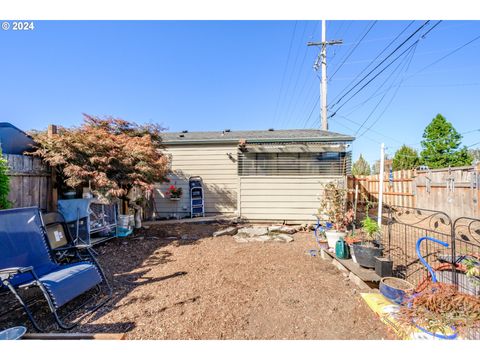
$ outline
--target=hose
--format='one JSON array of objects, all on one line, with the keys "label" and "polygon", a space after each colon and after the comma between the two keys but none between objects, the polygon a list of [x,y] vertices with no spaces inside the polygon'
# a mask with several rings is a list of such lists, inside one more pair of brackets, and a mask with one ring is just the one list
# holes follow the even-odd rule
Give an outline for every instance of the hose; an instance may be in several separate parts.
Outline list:
[{"label": "hose", "polygon": [[425,240],[429,240],[439,244],[445,247],[449,247],[448,243],[442,241],[434,238],[432,237],[425,236],[418,239],[416,245],[416,252],[419,259],[422,263],[427,269],[431,275],[432,281],[434,283],[438,282],[436,277],[435,272],[422,256],[420,250],[421,243]]}]

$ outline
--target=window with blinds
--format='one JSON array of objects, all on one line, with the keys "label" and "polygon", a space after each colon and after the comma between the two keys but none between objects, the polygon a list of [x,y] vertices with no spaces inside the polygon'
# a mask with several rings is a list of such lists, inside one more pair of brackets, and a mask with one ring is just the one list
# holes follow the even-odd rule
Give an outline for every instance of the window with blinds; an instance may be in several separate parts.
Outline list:
[{"label": "window with blinds", "polygon": [[311,153],[260,153],[238,153],[238,172],[240,176],[279,176],[283,175],[306,176],[318,175],[323,176],[338,176],[349,175],[351,170],[351,152],[333,152]]}]

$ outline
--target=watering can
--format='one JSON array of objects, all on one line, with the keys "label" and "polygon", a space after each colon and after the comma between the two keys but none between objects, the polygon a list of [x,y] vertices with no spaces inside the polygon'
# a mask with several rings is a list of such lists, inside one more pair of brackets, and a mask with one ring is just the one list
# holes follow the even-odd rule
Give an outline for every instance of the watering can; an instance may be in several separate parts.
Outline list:
[{"label": "watering can", "polygon": [[344,237],[340,237],[335,246],[335,253],[337,258],[342,259],[346,259],[350,258],[350,253],[348,244],[347,244],[343,238]]}]

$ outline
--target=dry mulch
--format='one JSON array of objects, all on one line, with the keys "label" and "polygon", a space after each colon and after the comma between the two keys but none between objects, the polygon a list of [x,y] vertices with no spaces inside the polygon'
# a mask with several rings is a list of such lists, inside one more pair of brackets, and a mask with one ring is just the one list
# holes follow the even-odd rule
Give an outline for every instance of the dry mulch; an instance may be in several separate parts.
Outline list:
[{"label": "dry mulch", "polygon": [[393,337],[363,302],[355,285],[351,283],[331,263],[305,254],[310,249],[316,248],[311,233],[297,233],[292,243],[236,243],[231,236],[210,237],[214,231],[228,225],[216,224],[189,224],[163,225],[159,223],[141,231],[131,238],[113,240],[95,248],[99,255],[99,260],[112,281],[115,296],[106,306],[84,319],[74,332],[127,332],[127,339],[380,339]]}]

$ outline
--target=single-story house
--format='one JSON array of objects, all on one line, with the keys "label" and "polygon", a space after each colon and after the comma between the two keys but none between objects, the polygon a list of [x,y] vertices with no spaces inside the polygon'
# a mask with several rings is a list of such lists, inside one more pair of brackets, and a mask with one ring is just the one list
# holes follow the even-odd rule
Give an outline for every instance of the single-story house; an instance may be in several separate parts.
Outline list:
[{"label": "single-story house", "polygon": [[[349,149],[354,137],[332,132],[313,129],[291,130],[278,130],[271,129],[263,131],[245,131],[171,132],[162,134],[166,152],[171,159],[170,183],[158,184],[153,198],[155,218],[178,217],[189,217],[191,213],[189,178],[193,176],[199,176],[203,179],[205,210],[205,215],[235,215],[251,221],[282,221],[293,223],[314,221],[319,205],[323,184],[333,180],[344,181],[351,170],[351,153]],[[172,201],[164,194],[172,184],[183,189],[183,197],[178,201]]]}]

